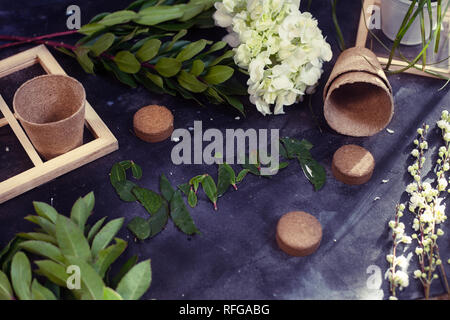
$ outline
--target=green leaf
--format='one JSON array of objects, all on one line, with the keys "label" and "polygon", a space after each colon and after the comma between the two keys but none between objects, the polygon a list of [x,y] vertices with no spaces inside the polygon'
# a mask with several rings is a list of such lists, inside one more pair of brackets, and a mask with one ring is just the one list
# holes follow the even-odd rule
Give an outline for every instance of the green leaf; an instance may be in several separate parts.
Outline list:
[{"label": "green leaf", "polygon": [[95,43],[91,46],[91,50],[95,56],[99,56],[104,52],[109,49],[114,42],[115,41],[115,37],[113,33],[105,33],[95,41]]},{"label": "green leaf", "polygon": [[159,210],[151,217],[147,220],[150,226],[151,232],[150,236],[153,237],[164,229],[168,221],[169,216],[169,212],[168,203],[164,200],[163,203]]},{"label": "green leaf", "polygon": [[126,173],[124,167],[119,163],[115,163],[111,169],[110,176],[110,181],[113,186],[117,186],[115,185],[119,182],[122,182],[126,180]]},{"label": "green leaf", "polygon": [[194,60],[192,64],[192,66],[190,72],[193,75],[197,77],[204,71],[205,66],[203,62],[204,61],[198,60]]},{"label": "green leaf", "polygon": [[148,238],[150,236],[151,232],[151,227],[149,221],[141,217],[135,217],[128,223],[127,228],[140,240],[144,240]]},{"label": "green leaf", "polygon": [[143,294],[147,291],[150,286],[151,282],[151,269],[150,260],[146,260],[135,265],[130,271],[129,270],[121,280],[118,285],[116,289],[117,293],[122,296],[124,300],[136,300],[140,299]]},{"label": "green leaf", "polygon": [[304,173],[307,178],[313,185],[316,191],[320,190],[324,186],[326,179],[326,172],[324,168],[314,159],[312,157],[308,150],[303,151],[298,157],[298,160]]},{"label": "green leaf", "polygon": [[208,87],[206,84],[200,81],[193,75],[183,70],[179,73],[179,74],[177,78],[179,84],[184,88],[192,92],[199,93],[205,91]]},{"label": "green leaf", "polygon": [[103,300],[123,300],[123,299],[117,292],[112,289],[108,287],[104,287],[103,290]]},{"label": "green leaf", "polygon": [[54,245],[47,242],[36,240],[30,240],[21,242],[20,247],[29,252],[38,255],[54,260],[55,262],[64,263],[64,258],[60,249]]},{"label": "green leaf", "polygon": [[35,279],[34,279],[31,286],[31,295],[33,300],[57,300],[55,296],[52,291],[47,288],[43,286]]},{"label": "green leaf", "polygon": [[191,189],[191,185],[190,187],[189,183],[183,183],[185,184],[181,184],[176,187],[181,190],[187,197]]},{"label": "green leaf", "polygon": [[235,173],[232,167],[226,163],[222,163],[224,164],[219,164],[218,171],[217,193],[218,196],[222,196],[228,189],[231,185],[235,185],[236,181]]},{"label": "green leaf", "polygon": [[199,53],[206,47],[207,41],[207,40],[202,39],[195,42],[191,43],[186,46],[180,51],[176,57],[177,60],[182,62],[188,60],[192,58]]},{"label": "green leaf", "polygon": [[189,185],[192,185],[193,187],[195,192],[197,192],[199,186],[201,182],[202,182],[206,175],[197,175],[189,180]]},{"label": "green leaf", "polygon": [[138,165],[136,163],[132,162],[131,166],[132,172],[133,177],[138,180],[141,179],[142,175],[142,168]]},{"label": "green leaf", "polygon": [[82,34],[88,35],[88,36],[92,35],[97,32],[104,29],[105,27],[104,25],[97,23],[89,23],[91,24],[87,24],[81,27],[78,32]]},{"label": "green leaf", "polygon": [[227,51],[222,55],[213,60],[209,65],[210,67],[214,66],[218,64],[224,60],[228,59],[234,56],[234,52],[232,50],[228,50],[230,51]]},{"label": "green leaf", "polygon": [[191,2],[186,4],[183,8],[183,15],[179,20],[179,21],[184,22],[190,20],[201,13],[202,13],[205,7],[205,4],[201,2],[199,3],[195,3]]},{"label": "green leaf", "polygon": [[164,174],[161,174],[160,179],[160,191],[162,195],[166,201],[170,202],[175,191],[171,185],[167,178]]},{"label": "green leaf", "polygon": [[220,41],[216,42],[210,47],[208,51],[207,51],[203,54],[200,56],[205,56],[210,54],[211,53],[218,51],[224,48],[227,44],[225,41]]},{"label": "green leaf", "polygon": [[238,183],[242,181],[250,170],[248,169],[244,169],[240,171],[236,179],[236,183],[237,181]]},{"label": "green leaf", "polygon": [[158,39],[148,39],[137,52],[136,57],[142,62],[148,61],[154,58],[157,54],[161,46],[161,41]]},{"label": "green leaf", "polygon": [[135,196],[132,191],[137,185],[134,183],[128,180],[117,183],[115,189],[121,200],[127,202],[133,202],[137,200]]},{"label": "green leaf", "polygon": [[131,74],[135,74],[139,71],[141,67],[140,63],[132,53],[128,51],[119,51],[114,58],[114,60],[120,70],[127,73]]},{"label": "green leaf", "polygon": [[127,10],[122,10],[107,15],[97,23],[106,26],[111,26],[119,24],[126,23],[135,18],[138,16],[136,12]]},{"label": "green leaf", "polygon": [[109,246],[104,249],[100,250],[97,258],[94,264],[94,268],[102,279],[104,277],[106,272],[112,263],[117,260],[118,257],[123,253],[127,246],[127,242],[119,238],[115,238],[115,244]]},{"label": "green leaf", "polygon": [[12,290],[11,285],[6,274],[1,271],[0,272],[0,300],[13,300],[14,298],[14,296]]},{"label": "green leaf", "polygon": [[91,214],[94,208],[95,204],[95,197],[93,192],[89,192],[83,199],[86,204],[86,205],[88,211],[90,215]]},{"label": "green leaf", "polygon": [[124,168],[122,169],[126,170],[130,169],[132,165],[132,161],[130,160],[125,160],[118,163]]},{"label": "green leaf", "polygon": [[151,80],[154,84],[160,88],[164,88],[164,84],[163,79],[159,76],[155,74],[151,73],[147,71],[146,70],[145,75],[146,77]]},{"label": "green leaf", "polygon": [[38,261],[33,261],[38,267],[37,273],[46,277],[51,281],[56,284],[62,287],[66,287],[67,285],[68,274],[67,273],[65,267],[60,264],[50,260],[42,260]]},{"label": "green leaf", "polygon": [[78,62],[86,73],[93,74],[94,74],[94,64],[88,55],[89,49],[87,48],[81,47],[77,47],[79,48],[75,49],[76,58]]},{"label": "green leaf", "polygon": [[148,189],[139,187],[135,187],[134,189],[133,187],[133,192],[136,197],[138,200],[144,207],[150,215],[152,215],[158,211],[162,204],[162,200],[160,195]]},{"label": "green leaf", "polygon": [[117,80],[118,80],[122,83],[132,88],[136,88],[138,86],[137,85],[132,75],[126,73],[120,70],[115,63],[109,61],[103,60],[102,59],[102,63],[106,70],[107,70],[113,73]]},{"label": "green leaf", "polygon": [[163,22],[172,20],[177,19],[182,17],[184,13],[181,7],[175,5],[173,6],[168,6],[161,5],[149,7],[140,11],[137,17],[132,20],[139,24],[150,26],[156,25]]},{"label": "green leaf", "polygon": [[165,77],[171,77],[177,74],[180,70],[182,65],[181,62],[173,58],[161,57],[157,62],[155,66],[155,68],[159,74]]},{"label": "green leaf", "polygon": [[214,205],[214,209],[217,210],[217,205],[218,192],[217,187],[215,182],[211,176],[207,175],[201,182],[203,189],[205,193],[209,199]]},{"label": "green leaf", "polygon": [[207,73],[204,77],[203,79],[208,83],[213,85],[222,83],[226,81],[233,75],[234,71],[234,69],[228,66],[218,65],[209,68]]},{"label": "green leaf", "polygon": [[58,215],[58,212],[51,206],[43,202],[38,202],[34,201],[33,204],[36,213],[40,216],[47,219],[48,220],[53,223],[55,223]]},{"label": "green leaf", "polygon": [[87,239],[89,243],[98,232],[103,224],[106,218],[107,217],[103,217],[103,218],[97,221],[92,227],[89,231],[88,234]]},{"label": "green leaf", "polygon": [[92,266],[88,264],[85,260],[79,258],[73,257],[66,257],[69,264],[77,266],[80,268],[81,280],[81,289],[74,289],[75,292],[81,290],[83,299],[94,300],[101,300],[103,297],[103,290],[104,284],[101,277],[97,273]]},{"label": "green leaf", "polygon": [[288,159],[294,159],[303,152],[312,149],[313,145],[308,141],[304,139],[302,140],[301,141],[293,138],[286,137],[284,138],[280,138],[280,139],[284,146],[287,154],[286,154]]},{"label": "green leaf", "polygon": [[29,215],[24,218],[26,220],[38,225],[46,232],[51,236],[55,236],[55,224],[54,224],[48,220],[42,217],[37,216],[33,216]]},{"label": "green leaf", "polygon": [[135,255],[130,258],[123,264],[121,268],[118,272],[114,277],[111,282],[111,284],[113,287],[117,287],[118,284],[125,274],[127,274],[130,269],[135,265],[136,265],[138,259],[137,255]]},{"label": "green leaf", "polygon": [[87,220],[91,213],[88,208],[86,202],[83,198],[79,198],[74,204],[71,210],[71,214],[70,217],[73,222],[78,225],[79,228],[84,232],[85,225]]},{"label": "green leaf", "polygon": [[28,233],[18,233],[17,236],[26,239],[31,240],[35,240],[44,241],[49,243],[56,244],[56,238],[47,234],[43,233],[35,232],[30,232]]},{"label": "green leaf", "polygon": [[111,241],[115,236],[122,226],[125,218],[119,218],[111,221],[106,224],[96,235],[93,240],[91,248],[93,256],[97,256],[100,250],[106,248]]},{"label": "green leaf", "polygon": [[179,190],[176,190],[170,202],[170,214],[176,226],[187,235],[198,234],[199,232],[194,223],[190,215],[182,198],[181,194]]},{"label": "green leaf", "polygon": [[9,273],[10,267],[11,262],[16,253],[20,250],[20,243],[24,241],[24,240],[16,236],[6,245],[0,253],[0,258],[1,268],[5,273]]},{"label": "green leaf", "polygon": [[68,256],[79,257],[80,259],[87,260],[91,257],[91,254],[88,242],[80,228],[71,220],[63,215],[59,215],[56,222],[56,237],[58,244],[58,246],[64,256]]},{"label": "green leaf", "polygon": [[31,300],[31,279],[32,281],[31,268],[30,263],[26,255],[22,252],[17,252],[14,257],[12,261],[11,268],[11,280],[14,291],[17,296],[20,300]]},{"label": "green leaf", "polygon": [[192,188],[191,188],[188,194],[188,203],[193,209],[197,204],[197,198],[196,194]]},{"label": "green leaf", "polygon": [[173,48],[178,41],[179,40],[187,34],[187,30],[185,29],[183,29],[178,32],[166,46],[162,49],[162,53],[165,53],[173,49]]}]

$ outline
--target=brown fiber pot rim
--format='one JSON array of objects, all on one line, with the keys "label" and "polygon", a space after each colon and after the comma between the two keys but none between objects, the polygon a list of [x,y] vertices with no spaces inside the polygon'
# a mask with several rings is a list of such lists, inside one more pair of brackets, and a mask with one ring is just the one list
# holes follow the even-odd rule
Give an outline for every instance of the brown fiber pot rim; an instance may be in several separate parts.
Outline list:
[{"label": "brown fiber pot rim", "polygon": [[[67,121],[75,117],[85,110],[86,97],[86,93],[83,85],[76,79],[72,77],[66,75],[60,74],[48,74],[44,75],[38,76],[26,81],[17,90],[14,95],[13,102],[13,107],[16,117],[21,121],[33,126],[43,126],[41,127],[52,125],[56,125]],[[21,90],[26,86],[35,81],[39,81],[45,78],[63,78],[72,82],[81,88],[82,95],[82,99],[80,99],[80,103],[75,112],[73,112],[70,116],[57,121],[42,123],[38,123],[34,122],[24,119],[16,109],[16,99]]]}]

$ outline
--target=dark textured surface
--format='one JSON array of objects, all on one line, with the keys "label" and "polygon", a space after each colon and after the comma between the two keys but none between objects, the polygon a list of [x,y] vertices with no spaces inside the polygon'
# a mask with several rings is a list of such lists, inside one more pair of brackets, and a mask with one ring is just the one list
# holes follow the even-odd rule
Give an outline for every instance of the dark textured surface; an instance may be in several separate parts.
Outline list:
[{"label": "dark textured surface", "polygon": [[[195,120],[203,120],[203,128],[280,128],[281,135],[308,139],[314,144],[313,155],[326,167],[328,180],[321,192],[315,192],[295,162],[271,180],[248,177],[237,192],[228,192],[219,202],[219,210],[215,213],[205,197],[201,196],[198,207],[190,212],[203,235],[190,238],[181,233],[169,222],[167,229],[153,239],[137,244],[124,228],[119,235],[131,241],[126,256],[137,253],[141,259],[152,258],[153,284],[145,298],[168,299],[345,299],[388,298],[387,282],[383,280],[380,290],[367,285],[369,265],[379,266],[383,277],[387,266],[385,257],[390,248],[387,223],[393,216],[395,203],[406,200],[403,190],[410,180],[405,171],[414,131],[422,122],[435,123],[444,107],[450,107],[450,94],[447,89],[439,91],[442,81],[407,75],[389,76],[395,95],[395,115],[388,127],[394,131],[393,135],[384,131],[370,138],[350,138],[335,133],[324,124],[321,94],[314,95],[312,105],[324,129],[323,133],[319,132],[305,103],[286,108],[286,115],[265,118],[250,107],[247,118],[235,119],[237,114],[223,107],[210,106],[202,108],[181,99],[151,94],[141,88],[132,91],[109,77],[86,75],[74,60],[52,50],[53,54],[68,74],[82,82],[87,92],[87,98],[118,139],[120,150],[0,205],[0,246],[4,245],[16,232],[31,230],[32,226],[22,218],[31,212],[33,200],[51,202],[61,212],[68,213],[76,198],[93,190],[96,196],[95,219],[106,215],[112,218],[125,216],[127,221],[136,215],[147,216],[140,205],[121,202],[110,185],[107,174],[114,162],[133,158],[144,170],[142,185],[155,190],[158,186],[158,176],[164,172],[174,184],[182,183],[192,176],[206,172],[215,174],[216,167],[196,165],[173,166],[169,157],[174,143],[170,141],[154,144],[147,144],[135,138],[131,131],[133,114],[140,107],[154,103],[168,106],[175,115],[175,128],[190,128]],[[82,1],[50,0],[34,2],[19,0],[13,2],[2,0],[0,4],[0,34],[32,36],[65,30],[65,10],[70,3],[81,6],[83,24],[97,13],[125,8],[129,1]],[[323,227],[323,239],[319,250],[311,256],[304,258],[289,257],[278,249],[275,240],[276,223],[283,214],[295,210],[304,210],[318,218]],[[359,144],[372,152],[377,163],[371,182],[361,186],[347,186],[333,179],[330,166],[333,152],[346,143]],[[338,11],[347,45],[354,43],[360,11],[360,1],[342,0]],[[26,168],[27,164],[13,153],[20,147],[0,131],[0,174],[12,169]],[[314,1],[311,9],[332,46],[335,60],[339,54],[327,0]],[[411,286],[399,296],[405,298],[419,298],[423,294],[418,283],[411,279]],[[448,235],[440,244],[445,262],[450,254]],[[0,50],[0,58],[5,58],[28,47]],[[321,82],[320,92],[334,63],[327,63]],[[443,288],[438,281],[433,285],[433,294],[442,294]],[[432,131],[431,150],[438,146],[437,133]],[[216,30],[207,32],[203,35],[217,39],[221,35]],[[77,37],[69,37],[65,41],[74,43]],[[409,270],[414,270],[414,257]],[[382,184],[382,179],[389,179],[388,183]],[[450,275],[449,264],[444,265]],[[23,81],[28,78],[25,71]],[[10,153],[4,151],[8,145]]]}]

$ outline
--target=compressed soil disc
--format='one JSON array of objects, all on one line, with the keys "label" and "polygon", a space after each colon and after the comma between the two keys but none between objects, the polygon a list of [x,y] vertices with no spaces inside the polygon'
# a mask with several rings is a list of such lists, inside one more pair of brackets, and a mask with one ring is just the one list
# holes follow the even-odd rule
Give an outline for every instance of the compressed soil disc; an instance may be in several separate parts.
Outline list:
[{"label": "compressed soil disc", "polygon": [[312,215],[302,211],[293,211],[282,216],[278,222],[276,233],[276,240],[281,250],[292,256],[306,256],[315,252],[319,247],[322,237],[322,227],[319,221]]},{"label": "compressed soil disc", "polygon": [[362,147],[355,145],[344,145],[335,152],[332,162],[332,172],[336,179],[346,184],[353,185],[360,185],[365,183],[370,180],[375,166],[375,162],[374,158],[370,152]]},{"label": "compressed soil disc", "polygon": [[165,140],[172,134],[174,128],[173,123],[174,119],[170,110],[163,106],[153,105],[149,105],[138,110],[135,114],[133,120],[134,133],[141,139],[147,142],[153,143]]}]

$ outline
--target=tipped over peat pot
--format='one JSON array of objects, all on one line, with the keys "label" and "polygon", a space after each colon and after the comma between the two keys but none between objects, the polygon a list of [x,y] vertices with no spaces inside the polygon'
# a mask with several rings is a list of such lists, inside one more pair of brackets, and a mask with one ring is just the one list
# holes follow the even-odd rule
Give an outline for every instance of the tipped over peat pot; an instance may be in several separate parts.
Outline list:
[{"label": "tipped over peat pot", "polygon": [[84,125],[86,96],[84,88],[81,83],[71,77],[63,75],[44,75],[33,78],[24,83],[16,92],[14,96],[13,103],[14,110],[20,122],[37,151],[47,160],[51,159],[67,152],[82,145]]},{"label": "tipped over peat pot", "polygon": [[394,105],[391,86],[375,54],[367,48],[359,47],[353,47],[342,52],[337,61],[325,86],[323,94],[324,104],[324,116],[330,127],[339,133],[350,136],[360,137],[373,135],[384,129],[391,120],[394,112]]}]

